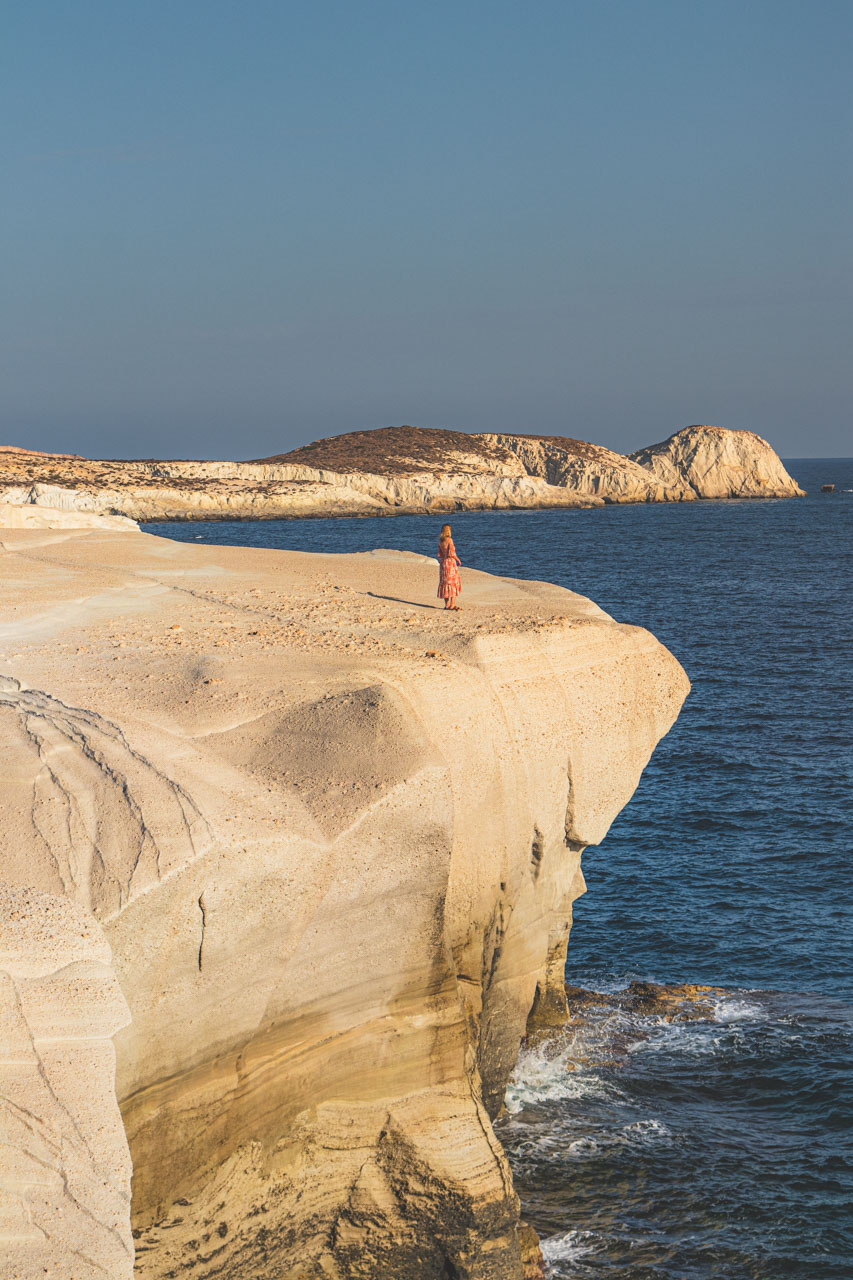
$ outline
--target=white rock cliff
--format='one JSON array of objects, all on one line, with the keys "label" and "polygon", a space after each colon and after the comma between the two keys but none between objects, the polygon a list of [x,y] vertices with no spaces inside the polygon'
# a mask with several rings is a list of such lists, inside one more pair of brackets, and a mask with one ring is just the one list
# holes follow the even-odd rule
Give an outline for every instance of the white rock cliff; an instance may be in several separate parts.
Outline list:
[{"label": "white rock cliff", "polygon": [[[129,1276],[124,1145],[111,1120],[118,1096],[132,1162],[136,1277],[431,1280],[517,1280],[537,1273],[536,1249],[526,1247],[510,1171],[492,1126],[523,1035],[566,1009],[562,974],[583,846],[601,841],[689,689],[678,662],[646,631],[618,624],[589,601],[560,588],[464,571],[464,612],[448,616],[435,608],[436,562],[396,552],[329,557],[173,543],[134,532],[7,531],[0,553],[5,589],[0,607],[0,720],[3,742],[0,854],[7,917],[23,901],[30,922],[40,901],[80,922],[77,951],[34,934],[15,935],[2,960],[19,1050],[1,1065],[6,1103],[36,1113],[60,1183],[29,1181],[30,1131],[14,1125],[3,1136],[2,1186],[20,1176],[4,1246],[28,1277],[56,1239],[44,1203],[83,1172],[73,1200],[90,1214],[77,1239],[104,1244],[72,1273],[77,1278]],[[74,1142],[30,1063],[60,1036],[72,1044],[61,1071]],[[43,1002],[36,1027],[20,983],[61,975],[64,1002]],[[90,1169],[103,1170],[103,1193],[88,1190]],[[114,1033],[117,1069],[112,1093],[108,1034]]]}]

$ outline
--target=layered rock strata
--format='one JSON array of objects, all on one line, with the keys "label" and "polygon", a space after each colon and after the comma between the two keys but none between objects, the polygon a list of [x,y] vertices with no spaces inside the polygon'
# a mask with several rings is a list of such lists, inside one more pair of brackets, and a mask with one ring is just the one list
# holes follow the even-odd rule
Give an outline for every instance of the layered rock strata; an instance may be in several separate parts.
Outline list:
[{"label": "layered rock strata", "polygon": [[255,462],[153,461],[93,461],[65,455],[47,455],[9,448],[0,451],[0,527],[10,526],[9,510],[35,507],[136,520],[281,518],[380,515],[484,509],[568,508],[618,503],[686,501],[701,497],[790,497],[801,493],[767,443],[752,434],[707,427],[687,428],[663,444],[627,457],[601,447],[565,437],[462,433],[401,427],[353,433],[318,442],[287,454]]},{"label": "layered rock strata", "polygon": [[[137,1277],[328,1278],[518,1280],[535,1272],[536,1242],[521,1227],[510,1170],[492,1128],[524,1032],[559,1006],[573,899],[582,892],[581,849],[601,840],[678,711],[689,686],[676,660],[646,631],[616,623],[588,600],[560,588],[465,571],[462,613],[437,610],[435,561],[393,552],[327,556],[178,544],[134,532],[6,532],[0,557],[7,590],[0,605],[0,722],[3,728],[0,864],[7,894],[46,894],[78,915],[97,943],[102,928],[132,1021],[116,1034],[116,1087],[133,1164],[133,1223]],[[81,1148],[93,1149],[109,1064],[104,1056],[98,1074],[81,1060],[71,1078],[90,1087],[90,1111],[74,1116]],[[110,1196],[91,1207],[96,1232],[125,1243]],[[51,974],[66,957],[44,958],[37,936],[26,947],[27,964]],[[120,1192],[123,1164],[113,1145],[100,1159]],[[20,1191],[19,1221],[35,1220],[28,1183]],[[67,1018],[89,998],[65,983]],[[113,1004],[92,1033],[101,1037],[121,1020]],[[91,1275],[126,1275],[121,1257],[112,1269],[95,1258]],[[57,1147],[64,1120],[52,1115],[44,1130]],[[12,1133],[13,1161],[30,1139]]]}]

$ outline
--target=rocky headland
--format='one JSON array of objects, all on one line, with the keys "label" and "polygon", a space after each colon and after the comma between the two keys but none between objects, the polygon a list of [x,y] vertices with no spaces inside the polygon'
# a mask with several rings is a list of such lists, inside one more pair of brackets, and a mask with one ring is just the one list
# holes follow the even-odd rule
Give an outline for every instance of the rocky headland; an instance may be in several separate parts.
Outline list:
[{"label": "rocky headland", "polygon": [[435,607],[436,562],[388,550],[343,557],[179,544],[131,531],[21,528],[0,534],[0,712],[4,742],[0,815],[3,1025],[0,1255],[3,1277],[247,1279],[517,1280],[542,1274],[534,1234],[523,1227],[507,1161],[492,1127],[523,1037],[567,1017],[563,970],[583,847],[601,841],[689,690],[680,664],[646,631],[617,623],[590,601],[561,588],[465,571],[465,610],[447,617]]},{"label": "rocky headland", "polygon": [[[210,461],[90,460],[74,456],[42,454],[10,447],[0,450],[0,527],[10,527],[18,508],[42,507],[51,512],[76,512],[85,517],[124,517],[134,521],[280,518],[385,515],[484,509],[567,508],[619,503],[688,501],[700,498],[781,498],[803,494],[769,444],[752,433],[695,425],[678,432],[663,443],[625,457],[603,447],[565,437],[512,434],[466,434],[449,431],[400,427],[350,433],[314,443],[289,453],[251,462]],[[50,515],[42,520],[49,527],[62,527],[62,518]]]},{"label": "rocky headland", "polygon": [[733,431],[711,426],[691,427],[676,433],[663,442],[632,453],[630,459],[655,475],[667,486],[686,485],[697,497],[707,499],[730,499],[804,496],[804,492],[788,474],[771,446],[759,436],[749,431]]}]

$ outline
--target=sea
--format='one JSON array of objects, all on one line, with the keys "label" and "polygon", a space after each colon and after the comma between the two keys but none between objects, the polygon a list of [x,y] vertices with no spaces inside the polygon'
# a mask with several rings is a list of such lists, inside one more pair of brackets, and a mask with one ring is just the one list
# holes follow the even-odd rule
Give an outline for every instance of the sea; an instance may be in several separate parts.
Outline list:
[{"label": "sea", "polygon": [[[588,893],[575,904],[566,980],[599,996],[573,1029],[522,1050],[497,1128],[512,1165],[523,1214],[539,1233],[550,1276],[565,1280],[846,1280],[853,1278],[853,978],[850,898],[853,833],[853,459],[790,459],[784,464],[809,495],[802,499],[615,506],[584,510],[458,513],[450,517],[462,564],[509,577],[548,580],[589,596],[617,620],[647,627],[679,658],[693,685],[676,725],[658,747],[634,796],[600,845],[582,855]],[[429,515],[388,518],[146,525],[146,530],[178,540],[351,553],[383,546],[432,554],[441,520]],[[690,1019],[625,1006],[630,983],[699,984],[714,988]]]}]

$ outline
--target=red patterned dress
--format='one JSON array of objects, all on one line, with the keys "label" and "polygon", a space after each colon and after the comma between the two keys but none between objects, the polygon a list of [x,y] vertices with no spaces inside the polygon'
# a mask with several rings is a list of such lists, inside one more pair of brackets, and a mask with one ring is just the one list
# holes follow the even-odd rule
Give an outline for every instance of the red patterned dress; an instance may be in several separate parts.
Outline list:
[{"label": "red patterned dress", "polygon": [[438,557],[440,568],[439,586],[437,594],[438,598],[448,599],[457,596],[462,592],[461,579],[458,566],[459,562],[452,539],[443,545],[439,542],[438,551]]}]

